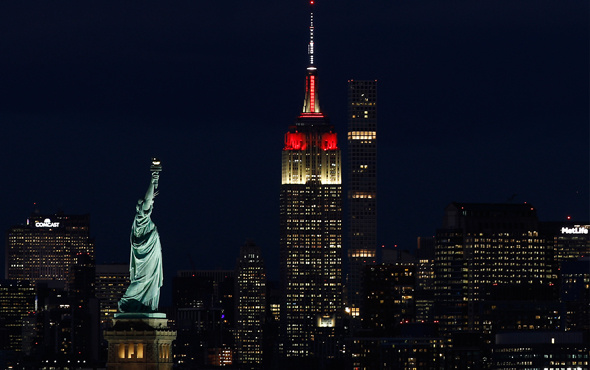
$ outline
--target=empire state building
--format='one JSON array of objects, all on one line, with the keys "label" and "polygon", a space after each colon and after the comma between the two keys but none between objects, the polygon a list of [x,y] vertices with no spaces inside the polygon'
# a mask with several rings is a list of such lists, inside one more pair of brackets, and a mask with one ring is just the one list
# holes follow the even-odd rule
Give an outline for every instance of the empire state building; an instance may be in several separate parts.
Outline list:
[{"label": "empire state building", "polygon": [[337,135],[328,119],[321,111],[318,98],[317,69],[314,64],[314,27],[312,10],[310,23],[309,62],[306,75],[304,104],[301,112],[284,137],[284,147],[282,153],[282,179],[280,195],[280,216],[281,278],[282,296],[281,315],[282,351],[285,357],[315,357],[330,358],[335,355],[334,332],[341,317],[342,305],[342,200],[341,173],[341,152],[338,146]]}]

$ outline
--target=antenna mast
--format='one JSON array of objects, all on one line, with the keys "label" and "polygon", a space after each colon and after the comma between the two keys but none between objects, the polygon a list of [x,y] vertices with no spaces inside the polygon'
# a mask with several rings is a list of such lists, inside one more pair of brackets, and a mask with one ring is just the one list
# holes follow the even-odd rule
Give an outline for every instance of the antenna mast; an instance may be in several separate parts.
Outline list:
[{"label": "antenna mast", "polygon": [[314,35],[313,10],[314,0],[310,0],[310,25],[309,29],[310,35],[310,39],[308,47],[308,53],[310,60],[310,67],[314,65]]}]

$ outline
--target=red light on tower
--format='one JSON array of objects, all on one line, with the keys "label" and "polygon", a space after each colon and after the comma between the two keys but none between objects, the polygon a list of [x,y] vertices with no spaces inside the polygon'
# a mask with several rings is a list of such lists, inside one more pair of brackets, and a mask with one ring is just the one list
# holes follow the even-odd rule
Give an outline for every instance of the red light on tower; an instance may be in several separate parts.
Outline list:
[{"label": "red light on tower", "polygon": [[571,216],[567,216],[567,220],[571,220]]},{"label": "red light on tower", "polygon": [[314,4],[314,0],[310,0],[310,5],[313,5]]},{"label": "red light on tower", "polygon": [[313,114],[315,111],[315,76],[311,75],[310,78],[310,110]]},{"label": "red light on tower", "polygon": [[300,133],[296,132],[294,133],[288,132],[285,136],[285,145],[284,150],[306,150],[307,146],[305,135],[304,133]]},{"label": "red light on tower", "polygon": [[325,150],[336,150],[338,149],[337,144],[337,137],[336,133],[325,133],[323,134],[322,135],[322,149]]}]

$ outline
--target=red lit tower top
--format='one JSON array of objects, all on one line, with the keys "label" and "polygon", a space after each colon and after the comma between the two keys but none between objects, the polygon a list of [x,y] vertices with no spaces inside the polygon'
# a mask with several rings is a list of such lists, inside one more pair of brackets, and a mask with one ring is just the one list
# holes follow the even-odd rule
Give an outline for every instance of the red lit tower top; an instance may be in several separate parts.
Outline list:
[{"label": "red lit tower top", "polygon": [[[295,124],[291,126],[285,136],[283,177],[283,184],[303,184],[309,181],[319,181],[325,184],[340,184],[340,151],[338,147],[337,135],[328,119],[320,109],[317,90],[317,71],[314,58],[314,14],[313,10],[314,0],[311,0],[308,53],[309,63],[306,69],[305,97],[302,110],[296,119]],[[319,153],[325,153],[325,157]]]},{"label": "red lit tower top", "polygon": [[314,64],[314,15],[313,10],[314,0],[310,0],[310,22],[309,33],[310,37],[308,46],[309,64],[307,68],[305,96],[303,108],[300,117],[323,117],[320,108],[317,93],[317,69]]}]

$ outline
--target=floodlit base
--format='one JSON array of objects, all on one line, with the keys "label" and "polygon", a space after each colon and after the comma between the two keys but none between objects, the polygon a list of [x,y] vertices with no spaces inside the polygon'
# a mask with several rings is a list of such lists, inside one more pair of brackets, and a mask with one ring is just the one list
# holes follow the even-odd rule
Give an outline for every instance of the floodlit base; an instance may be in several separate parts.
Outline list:
[{"label": "floodlit base", "polygon": [[172,341],[176,339],[176,332],[168,329],[166,315],[162,313],[139,314],[117,313],[113,321],[113,328],[104,331],[104,336],[108,343],[108,358],[107,369],[112,370],[171,370],[173,365],[172,348]]}]

